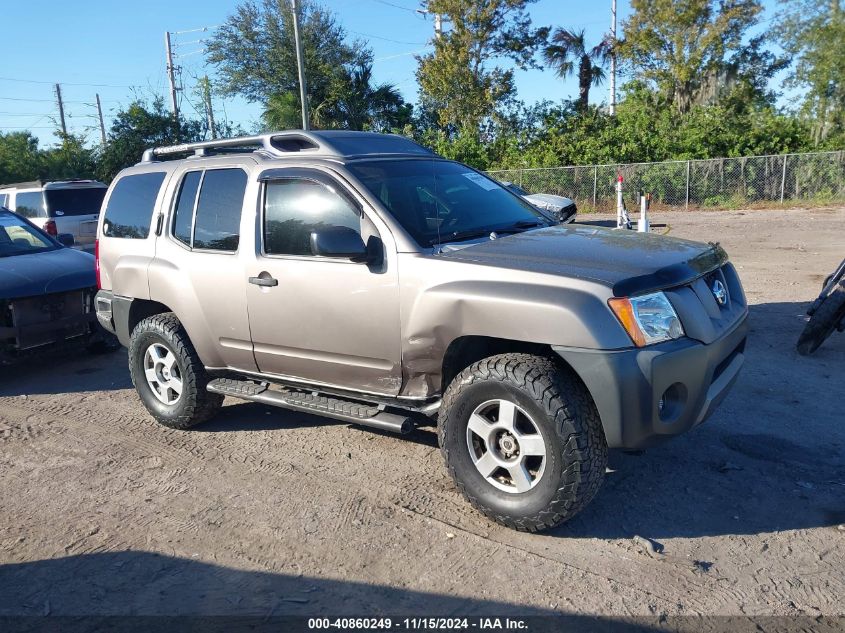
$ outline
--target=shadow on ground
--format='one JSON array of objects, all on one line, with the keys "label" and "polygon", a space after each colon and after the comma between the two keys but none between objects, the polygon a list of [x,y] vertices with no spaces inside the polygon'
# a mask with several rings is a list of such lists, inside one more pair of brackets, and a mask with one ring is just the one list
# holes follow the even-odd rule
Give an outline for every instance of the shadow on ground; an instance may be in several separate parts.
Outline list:
[{"label": "shadow on ground", "polygon": [[541,609],[483,600],[470,600],[453,596],[420,592],[380,585],[305,577],[296,575],[250,571],[141,551],[87,554],[24,563],[0,565],[0,615],[62,615],[85,614],[114,615],[126,614],[143,615],[176,614],[207,615],[235,614],[268,616],[319,614],[327,613],[374,616],[403,613],[456,614],[491,614],[514,610],[523,615],[551,613]]},{"label": "shadow on ground", "polygon": [[52,394],[79,392],[108,391],[133,388],[128,369],[126,352],[123,348],[115,352],[100,354],[89,353],[81,346],[72,345],[58,348],[54,352],[22,357],[13,364],[0,367],[0,397],[23,395]]}]

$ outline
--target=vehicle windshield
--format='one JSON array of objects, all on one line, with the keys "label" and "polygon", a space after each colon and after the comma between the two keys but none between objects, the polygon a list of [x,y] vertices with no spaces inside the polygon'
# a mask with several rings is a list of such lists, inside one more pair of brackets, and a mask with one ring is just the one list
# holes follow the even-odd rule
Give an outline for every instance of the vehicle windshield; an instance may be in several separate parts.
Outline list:
[{"label": "vehicle windshield", "polygon": [[483,236],[493,232],[515,232],[553,224],[553,220],[493,180],[458,163],[442,160],[413,159],[415,160],[377,161],[349,164],[348,168],[374,196],[380,200],[402,226],[420,245],[427,246]]},{"label": "vehicle windshield", "polygon": [[46,189],[45,194],[48,216],[53,217],[87,215],[95,215],[99,213],[107,188],[103,187],[95,188],[80,188]]},{"label": "vehicle windshield", "polygon": [[55,250],[58,246],[20,218],[11,213],[0,212],[0,257],[5,257]]}]

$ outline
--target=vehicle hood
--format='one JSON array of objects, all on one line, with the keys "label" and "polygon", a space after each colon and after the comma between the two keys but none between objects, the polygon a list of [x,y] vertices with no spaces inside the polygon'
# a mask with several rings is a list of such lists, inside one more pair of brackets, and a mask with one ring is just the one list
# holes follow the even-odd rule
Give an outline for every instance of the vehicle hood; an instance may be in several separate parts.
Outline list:
[{"label": "vehicle hood", "polygon": [[566,197],[550,194],[533,194],[526,196],[526,199],[537,206],[543,208],[558,209],[562,209],[572,204],[572,200]]},{"label": "vehicle hood", "polygon": [[96,286],[95,269],[95,260],[92,255],[69,248],[61,248],[53,251],[4,257],[0,257],[0,299],[10,299],[62,292]]},{"label": "vehicle hood", "polygon": [[680,239],[609,228],[571,225],[549,227],[470,244],[463,248],[446,249],[438,256],[451,260],[589,280],[611,287],[615,296],[627,296],[682,285],[720,266],[727,261],[727,255],[718,244],[706,244]]}]

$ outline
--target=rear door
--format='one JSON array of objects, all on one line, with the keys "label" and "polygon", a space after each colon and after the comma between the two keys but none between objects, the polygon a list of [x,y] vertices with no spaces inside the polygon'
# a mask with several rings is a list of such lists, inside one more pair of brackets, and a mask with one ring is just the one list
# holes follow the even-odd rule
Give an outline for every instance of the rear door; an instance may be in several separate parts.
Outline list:
[{"label": "rear door", "polygon": [[73,186],[57,188],[45,188],[44,195],[48,218],[55,222],[57,233],[69,233],[73,235],[77,246],[85,250],[92,250],[95,242],[99,212],[107,189],[103,186]]},{"label": "rear door", "polygon": [[[241,222],[244,211],[247,187],[251,187],[250,219],[254,214],[257,183],[250,183],[248,173],[255,159],[235,156],[206,161],[202,166],[187,160],[175,170],[168,191],[168,218],[161,221],[161,234],[156,245],[156,256],[148,271],[151,298],[170,307],[181,321],[204,364],[208,367],[255,371],[246,302],[246,274],[241,260],[242,248]],[[242,240],[251,244],[251,235]]]}]

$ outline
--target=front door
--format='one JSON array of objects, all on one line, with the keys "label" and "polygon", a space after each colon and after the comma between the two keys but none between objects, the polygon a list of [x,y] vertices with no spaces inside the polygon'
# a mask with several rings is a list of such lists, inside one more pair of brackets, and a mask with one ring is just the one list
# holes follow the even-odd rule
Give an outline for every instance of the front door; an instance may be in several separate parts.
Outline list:
[{"label": "front door", "polygon": [[[369,216],[358,198],[328,174],[320,170],[297,168],[274,170],[272,179],[265,182],[263,200],[258,219],[256,258],[247,289],[250,327],[256,362],[261,372],[287,377],[294,380],[387,395],[397,395],[401,384],[399,305],[395,247],[386,229],[377,218]],[[313,256],[310,247],[310,231],[337,226],[353,228],[378,254],[376,260],[366,263],[354,263],[348,259]]]}]

